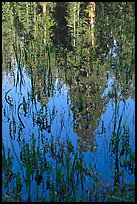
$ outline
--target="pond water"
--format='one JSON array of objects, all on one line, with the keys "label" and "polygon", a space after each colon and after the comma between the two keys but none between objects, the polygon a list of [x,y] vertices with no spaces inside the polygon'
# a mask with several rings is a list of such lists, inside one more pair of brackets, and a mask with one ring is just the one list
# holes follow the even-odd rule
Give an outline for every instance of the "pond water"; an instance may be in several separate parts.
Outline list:
[{"label": "pond water", "polygon": [[[94,3],[96,9],[89,3],[77,2],[47,2],[43,3],[37,2],[14,2],[3,3],[2,32],[3,36],[2,53],[3,62],[2,73],[2,166],[2,189],[3,201],[82,201],[117,201],[121,200],[134,201],[135,167],[135,105],[134,32],[127,31],[127,27],[134,31],[134,3],[110,3],[107,9],[104,3]],[[89,23],[91,17],[95,17],[95,22]],[[86,8],[94,11],[91,15]],[[113,26],[114,18],[115,13],[115,26]]]}]

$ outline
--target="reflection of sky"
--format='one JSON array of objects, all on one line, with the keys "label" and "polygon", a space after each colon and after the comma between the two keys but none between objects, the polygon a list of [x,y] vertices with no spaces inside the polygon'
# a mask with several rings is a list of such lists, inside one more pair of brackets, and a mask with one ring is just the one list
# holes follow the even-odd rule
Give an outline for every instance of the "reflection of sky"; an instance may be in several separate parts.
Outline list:
[{"label": "reflection of sky", "polygon": [[[107,177],[109,182],[110,178],[110,174],[112,176],[114,165],[110,159],[109,154],[107,153],[109,149],[109,144],[111,136],[112,138],[112,133],[114,129],[113,119],[112,121],[114,110],[113,103],[114,102],[110,101],[107,106],[106,112],[103,114],[102,115],[100,119],[101,122],[103,121],[104,123],[104,127],[106,128],[106,132],[100,135],[97,135],[96,139],[97,141],[98,146],[96,152],[95,151],[95,156],[98,166],[98,168],[102,170],[103,177],[107,179]],[[135,149],[135,126],[133,116],[135,113],[135,104],[133,100],[129,98],[126,102],[126,108],[125,110],[124,107],[124,102],[120,102],[118,112],[119,119],[123,111],[122,123],[124,125],[125,121],[128,127],[129,126],[130,131],[130,135],[131,139],[130,142],[133,152]],[[134,177],[132,176],[129,177],[128,173],[127,175],[127,179],[134,181]],[[97,131],[101,132],[101,123],[97,129]],[[124,113],[123,110],[123,108],[124,109]],[[106,161],[106,165],[105,163]]]},{"label": "reflection of sky", "polygon": [[[47,133],[49,132],[44,130],[43,134],[48,138],[52,135],[55,137],[60,136],[62,140],[65,140],[66,136],[69,136],[75,146],[77,142],[77,136],[73,131],[73,114],[71,110],[70,109],[70,102],[68,94],[68,87],[66,84],[62,84],[59,91],[58,86],[58,78],[55,83],[55,87],[54,96],[49,98],[49,101],[47,105],[45,104],[46,105],[48,109],[47,116],[49,125],[51,121],[51,133]],[[27,102],[28,91],[30,94],[31,90],[31,82],[29,78],[30,77],[27,77],[25,73],[23,73],[25,81],[25,82],[22,86],[21,91],[21,95],[19,87],[17,87],[13,86],[13,79],[11,84],[9,81],[9,75],[7,78],[3,73],[3,92],[2,96],[3,98],[2,100],[3,106],[6,110],[6,118],[4,115],[3,118],[2,130],[3,134],[3,141],[5,145],[11,147],[11,145],[9,135],[9,124],[7,120],[7,115],[11,120],[13,114],[15,118],[18,125],[17,130],[19,127],[19,123],[17,115],[17,109],[19,104],[23,101],[24,96]],[[25,138],[25,141],[29,141],[30,137],[32,133],[33,132],[36,138],[38,137],[39,127],[35,125],[36,126],[33,126],[32,115],[33,112],[35,116],[35,122],[38,114],[41,110],[41,106],[40,102],[37,102],[36,106],[30,102],[30,106],[31,111],[30,112],[31,114],[26,117],[23,116],[23,112],[21,111],[20,110],[20,115],[25,127],[22,131],[23,134],[21,136]],[[8,94],[13,100],[13,104],[16,105],[16,114],[14,109],[7,104],[4,98],[6,93],[9,89],[13,89]],[[16,151],[18,155],[20,151],[20,148],[18,142],[14,141],[13,143],[16,148]],[[55,111],[55,116],[52,120],[52,116],[53,108]],[[15,69],[15,73],[17,72]]]},{"label": "reflection of sky", "polygon": [[[46,104],[48,111],[47,116],[49,125],[51,123],[51,133],[46,132],[48,131],[43,130],[44,137],[49,137],[52,135],[55,137],[60,136],[61,140],[65,140],[68,135],[75,146],[77,145],[77,140],[78,136],[74,133],[73,128],[73,113],[70,108],[71,102],[69,98],[69,89],[68,85],[62,83],[60,90],[58,88],[58,78],[55,83],[55,89],[53,97],[49,98],[48,104]],[[111,162],[108,152],[109,148],[109,139],[111,138],[111,134],[113,130],[113,124],[114,123],[110,122],[113,116],[114,109],[113,104],[112,99],[107,105],[106,112],[101,116],[100,121],[104,121],[104,126],[106,129],[106,133],[102,134],[96,134],[97,147],[95,153],[85,152],[84,157],[87,163],[97,164],[96,168],[100,171],[106,181],[109,182],[112,171],[114,167]],[[19,89],[13,86],[13,80],[3,74],[3,79],[2,92],[3,90],[2,99],[2,104],[6,111],[6,115],[11,119],[13,114],[19,126],[19,122],[17,116],[17,110],[18,106],[22,101],[23,96],[27,99],[27,95],[31,90],[31,83],[30,78],[26,76],[24,71],[24,78],[25,82],[21,90],[21,96]],[[32,116],[33,112],[36,118],[41,108],[40,102],[37,102],[36,106],[30,102],[31,114],[25,117],[21,113],[21,117],[25,127],[22,132],[24,133],[21,136],[25,138],[26,141],[29,141],[32,131],[37,139],[38,135],[39,128],[36,124],[33,126]],[[131,134],[133,138],[132,143],[133,141],[133,150],[134,148],[134,139],[135,137],[134,128],[135,130],[133,117],[135,109],[135,105],[133,100],[129,98],[126,102],[125,109],[123,116],[122,122],[126,121],[129,126]],[[10,147],[14,156],[14,153],[11,146],[11,142],[9,138],[9,125],[5,116],[3,116],[2,131],[3,136],[3,141],[6,147]],[[12,88],[8,95],[13,99],[13,103],[16,104],[16,111],[7,104],[4,98],[7,91]],[[18,142],[12,140],[17,156],[20,154],[20,146]],[[118,116],[120,117],[124,107],[124,103],[122,101],[119,103]],[[113,79],[109,79],[108,84],[109,88],[113,83]],[[110,90],[108,87],[104,92],[103,96],[107,95]],[[101,122],[96,131],[101,133]],[[54,116],[51,122],[51,119],[53,110],[54,108]],[[16,163],[15,169],[19,168],[18,163],[14,162]],[[17,125],[17,130],[19,127]]]},{"label": "reflection of sky", "polygon": [[112,91],[114,83],[114,77],[113,79],[112,77],[108,79],[108,87],[105,89],[103,95],[102,93],[102,97],[103,97],[107,96],[110,91]]},{"label": "reflection of sky", "polygon": [[111,53],[113,58],[114,58],[118,55],[117,54],[116,52],[118,47],[117,44],[116,39],[114,39],[114,40],[113,44],[114,42],[113,48],[110,49],[110,53]]},{"label": "reflection of sky", "polygon": [[[59,93],[56,86],[55,90],[56,90],[54,97],[50,98],[49,102],[47,107],[48,107],[49,112],[51,113],[54,107],[56,113],[54,114],[56,115],[54,119],[51,127],[52,129],[51,131],[53,135],[57,136],[61,136],[61,138],[65,139],[67,135],[71,137],[70,138],[74,143],[76,146],[76,140],[77,136],[76,135],[73,131],[73,114],[71,110],[70,109],[70,101],[68,97],[68,86],[67,86],[64,84],[61,89],[60,94]],[[56,83],[57,85],[57,80]]]}]

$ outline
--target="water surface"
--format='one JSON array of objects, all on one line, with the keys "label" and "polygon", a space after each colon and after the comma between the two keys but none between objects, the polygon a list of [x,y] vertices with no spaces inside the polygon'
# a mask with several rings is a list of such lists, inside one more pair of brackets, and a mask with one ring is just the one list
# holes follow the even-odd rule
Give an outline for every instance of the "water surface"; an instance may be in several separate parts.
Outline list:
[{"label": "water surface", "polygon": [[[84,167],[90,167],[101,182],[101,186],[110,186],[115,198],[120,196],[114,193],[119,192],[118,188],[123,189],[135,183],[135,103],[134,62],[134,32],[127,32],[127,27],[131,25],[132,31],[134,28],[134,22],[133,5],[116,2],[109,5],[109,14],[105,8],[105,4],[101,3],[96,4],[96,14],[95,21],[91,30],[88,24],[84,23],[84,14],[87,19],[87,14],[83,12],[89,5],[82,2],[75,4],[75,2],[54,3],[50,2],[42,3],[26,2],[22,4],[18,3],[3,3],[3,20],[2,24],[3,28],[3,57],[2,80],[2,131],[3,153],[3,199],[26,201],[47,201],[54,199],[54,195],[50,194],[51,187],[47,187],[47,183],[50,175],[52,186],[60,168],[63,173],[63,177],[67,183],[68,169],[74,166],[67,167],[67,159],[70,156],[73,165],[77,154],[73,153],[76,151],[83,160]],[[103,198],[102,192],[98,192],[98,196],[93,193],[91,184],[99,185],[99,181],[92,179],[85,174],[83,185],[79,179],[76,172],[73,179],[78,187],[76,196],[70,191],[73,200],[90,201],[100,201],[104,200],[109,201],[108,197]],[[55,193],[59,202],[69,198],[66,189],[66,194],[60,196],[59,184],[55,183],[56,187]],[[62,151],[67,146],[67,151],[60,161],[58,151]],[[116,13],[115,26],[113,26],[114,18],[112,12]],[[47,14],[42,13],[42,8],[46,8]],[[92,192],[94,197],[91,198],[87,192]],[[104,21],[101,16],[104,10]],[[62,14],[58,15],[60,9],[62,10]],[[128,195],[125,190],[123,196]],[[45,162],[49,162],[49,167]],[[6,167],[8,170],[6,174]]]}]

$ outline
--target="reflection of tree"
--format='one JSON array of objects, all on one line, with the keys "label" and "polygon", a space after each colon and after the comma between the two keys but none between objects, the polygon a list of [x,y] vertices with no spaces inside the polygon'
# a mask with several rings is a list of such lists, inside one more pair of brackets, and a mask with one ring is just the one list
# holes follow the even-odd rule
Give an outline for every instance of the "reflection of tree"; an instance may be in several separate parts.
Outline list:
[{"label": "reflection of tree", "polygon": [[95,29],[96,15],[96,3],[94,2],[89,2],[87,7],[88,9],[88,16],[89,26],[88,31],[89,29],[88,33],[89,31],[89,42],[93,47],[95,44]]},{"label": "reflection of tree", "polygon": [[[134,94],[132,94],[134,88],[135,66],[135,51],[134,47],[135,31],[134,7],[134,3],[129,4],[129,3],[122,4],[117,5],[117,8],[115,5],[116,12],[118,16],[116,16],[115,21],[116,22],[112,32],[113,39],[115,39],[116,46],[115,51],[115,57],[111,52],[111,58],[110,56],[112,71],[116,79],[116,83],[120,89],[121,90],[121,94],[125,100],[129,98],[128,97],[132,95],[133,99],[134,98]],[[112,18],[114,22],[114,17],[112,17]]]},{"label": "reflection of tree", "polygon": [[53,34],[52,38],[53,42],[56,46],[61,46],[66,47],[70,49],[71,48],[69,31],[68,28],[68,24],[67,19],[68,15],[69,15],[67,11],[68,3],[66,2],[56,2],[56,5],[53,12],[53,17],[56,23],[52,28],[53,30]]},{"label": "reflection of tree", "polygon": [[[95,4],[91,2],[80,2],[77,4],[74,2],[66,3],[68,2],[44,3],[36,3],[32,2],[23,4],[14,2],[10,3],[3,3],[3,19],[5,20],[3,32],[3,58],[5,62],[6,56],[10,59],[11,52],[7,44],[12,44],[12,39],[7,30],[11,27],[13,33],[15,33],[15,27],[16,29],[16,33],[14,45],[16,44],[16,52],[18,60],[22,60],[24,63],[26,68],[26,72],[33,78],[32,82],[34,90],[40,101],[47,101],[47,99],[50,95],[55,80],[52,74],[57,64],[65,69],[66,78],[71,88],[71,98],[74,104],[74,110],[77,119],[81,124],[79,128],[89,132],[89,134],[92,134],[97,126],[97,122],[104,104],[101,97],[106,85],[106,71],[110,71],[110,66],[112,70],[109,76],[114,75],[116,79],[116,83],[120,84],[119,89],[122,93],[125,99],[129,97],[131,91],[134,86],[132,79],[134,79],[134,32],[130,32],[127,30],[134,31],[134,11],[133,13],[134,4],[122,3],[107,3],[99,2]],[[94,33],[96,38],[96,44],[89,43],[87,39],[87,29],[90,27],[94,29]],[[54,55],[54,48],[52,44],[57,45],[61,45],[64,49],[60,57],[58,52]],[[116,41],[117,47],[115,51],[116,56],[114,57],[112,52],[111,52],[114,47],[114,40]],[[23,30],[24,36],[22,40],[20,37],[20,26]],[[69,51],[65,48],[69,46],[74,48],[74,51]],[[93,116],[98,118],[93,120]],[[90,124],[91,119],[94,124]],[[7,23],[11,21],[11,25]],[[62,70],[62,75],[65,73]]]},{"label": "reflection of tree", "polygon": [[[133,58],[134,56],[134,41],[133,43],[134,37],[132,35],[126,38],[122,38],[123,34],[128,36],[126,29],[124,33],[120,26],[120,20],[116,18],[109,13],[105,3],[97,3],[96,8],[96,16],[95,27],[96,41],[97,47],[92,49],[86,45],[85,47],[86,42],[79,43],[77,50],[77,54],[78,56],[77,61],[81,62],[79,66],[71,64],[70,68],[75,70],[67,74],[71,89],[71,99],[73,102],[73,108],[76,115],[76,121],[79,121],[77,129],[78,134],[86,138],[86,134],[90,136],[97,126],[97,119],[93,120],[92,116],[98,115],[97,118],[99,118],[98,110],[103,109],[104,104],[101,103],[101,95],[105,86],[104,79],[105,81],[105,72],[110,69],[106,67],[113,62],[117,67],[114,73],[114,69],[112,67],[112,72],[117,80],[114,82],[118,85],[117,88],[123,96],[127,94],[126,98],[123,99],[127,99],[131,91],[134,86],[132,80],[132,75],[130,72],[131,80],[128,76],[130,68],[123,79],[123,71],[124,71],[119,63],[124,63],[125,67],[129,68],[133,67],[132,71],[134,71]],[[125,18],[124,22],[122,21],[124,29],[126,26],[129,16],[124,13],[125,9],[130,13],[132,5],[129,5],[128,9],[126,8],[127,4],[109,4],[109,8],[117,13],[118,13],[119,17]],[[112,57],[112,50],[114,46],[114,40],[118,40],[121,34],[120,42],[123,46],[123,47],[119,54],[116,50],[116,57]],[[96,102],[96,95],[98,95],[100,90],[100,100],[98,98],[99,106],[95,112],[93,106],[91,96],[94,95],[94,99]],[[92,59],[92,73],[87,68],[88,58],[83,55],[87,55],[91,54],[90,63]],[[91,126],[89,121],[95,122],[95,125],[92,125],[93,131],[91,131]],[[113,20],[115,18],[115,27],[113,28],[111,23]],[[95,73],[100,76],[94,82]],[[114,96],[109,95],[108,100]],[[120,13],[119,7],[123,11]],[[100,87],[100,83],[102,87],[102,92]],[[131,42],[129,45],[129,37]],[[79,47],[82,46],[83,50]],[[123,57],[127,55],[127,58]],[[109,53],[111,49],[111,54]],[[104,66],[104,71],[102,70]],[[127,43],[127,47],[125,46]],[[94,76],[93,78],[90,76]]]},{"label": "reflection of tree", "polygon": [[13,20],[12,13],[10,7],[10,3],[8,2],[3,2],[2,5],[2,63],[4,68],[5,66],[8,71],[7,67],[8,68],[9,67],[11,69],[12,50],[11,42],[12,42],[14,34],[13,24]]},{"label": "reflection of tree", "polygon": [[[92,76],[82,76],[82,74],[81,70],[77,70],[77,73],[76,71],[72,71],[73,79],[71,80],[70,87],[70,94],[72,102],[72,106],[71,107],[75,115],[76,124],[75,127],[75,131],[78,135],[86,144],[86,145],[90,145],[90,148],[94,148],[94,132],[98,125],[98,121],[100,117],[106,103],[102,97],[101,96],[105,88],[106,84],[105,84],[106,79],[104,78],[105,76],[101,78],[96,76],[96,72],[93,73]],[[87,71],[86,74],[88,73]]]},{"label": "reflection of tree", "polygon": [[135,55],[134,42],[135,34],[134,3],[118,2],[119,3],[97,2],[96,5],[96,13],[95,30],[96,30],[95,34],[98,46],[95,48],[97,55],[94,55],[94,57],[99,56],[97,57],[101,58],[102,63],[107,59],[109,65],[111,69],[107,70],[110,72],[110,76],[114,76],[116,80],[115,81],[121,91],[121,95],[122,95],[124,99],[127,99],[131,94],[134,99],[134,93],[133,86],[134,88],[135,62],[134,64]]},{"label": "reflection of tree", "polygon": [[[32,85],[32,89],[35,94],[37,93],[38,95],[39,100],[47,101],[47,98],[50,96],[52,87],[52,76],[51,69],[52,63],[50,59],[51,51],[51,47],[48,43],[43,46],[44,40],[45,42],[45,37],[49,38],[46,32],[46,36],[42,34],[45,32],[45,27],[48,28],[50,20],[47,24],[47,21],[43,19],[47,18],[46,17],[44,12],[46,12],[41,8],[45,6],[43,4],[27,3],[23,3],[22,7],[21,5],[22,4],[14,2],[16,3],[11,2],[10,5],[10,11],[12,11],[13,17],[13,28],[15,29],[16,33],[15,38],[15,42],[13,37],[12,41],[7,45],[13,44],[13,53],[15,56],[18,65],[20,68],[20,63],[24,63],[26,71],[30,76]],[[47,2],[47,6],[46,15],[48,15],[49,11],[48,4]],[[41,15],[40,9],[40,7],[43,13]],[[31,13],[31,19],[30,16],[30,11]],[[45,99],[45,94],[46,94],[46,98]],[[38,31],[40,30],[41,32]],[[46,91],[47,90],[48,94]]]}]

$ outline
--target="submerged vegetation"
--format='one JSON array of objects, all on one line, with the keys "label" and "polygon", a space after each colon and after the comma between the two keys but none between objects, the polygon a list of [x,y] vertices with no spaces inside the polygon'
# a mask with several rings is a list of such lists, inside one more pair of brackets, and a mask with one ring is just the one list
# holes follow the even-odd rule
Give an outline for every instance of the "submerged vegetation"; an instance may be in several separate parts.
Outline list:
[{"label": "submerged vegetation", "polygon": [[135,52],[134,48],[135,34],[135,19],[134,2],[2,2],[2,9],[2,103],[2,201],[11,202],[55,202],[135,202],[135,115],[134,111],[135,81]]}]

